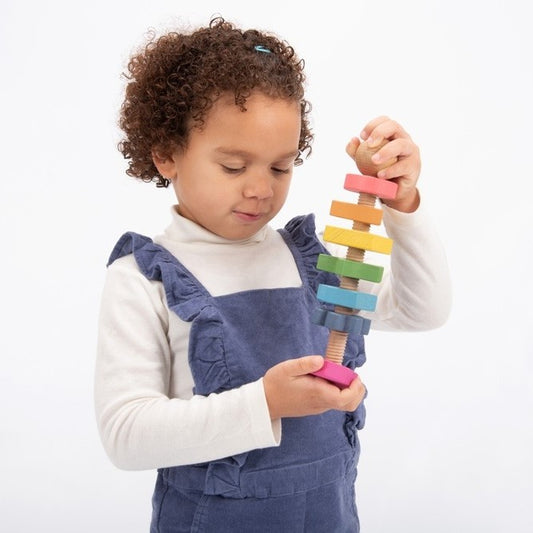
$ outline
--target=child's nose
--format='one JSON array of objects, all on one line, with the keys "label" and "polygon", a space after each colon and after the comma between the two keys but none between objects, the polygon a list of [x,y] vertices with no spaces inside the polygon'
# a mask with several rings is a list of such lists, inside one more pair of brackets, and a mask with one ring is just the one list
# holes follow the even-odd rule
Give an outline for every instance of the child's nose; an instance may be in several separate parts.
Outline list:
[{"label": "child's nose", "polygon": [[256,172],[252,175],[250,175],[246,181],[244,189],[244,197],[251,198],[266,199],[273,196],[272,177],[265,172]]}]

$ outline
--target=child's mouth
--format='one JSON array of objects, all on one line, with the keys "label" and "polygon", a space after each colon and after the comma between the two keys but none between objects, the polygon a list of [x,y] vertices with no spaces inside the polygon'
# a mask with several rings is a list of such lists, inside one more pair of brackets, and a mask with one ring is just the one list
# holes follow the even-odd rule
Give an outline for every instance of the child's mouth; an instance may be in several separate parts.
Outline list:
[{"label": "child's mouth", "polygon": [[242,221],[247,222],[254,222],[260,219],[262,215],[261,213],[250,213],[238,211],[234,211],[234,215],[239,219]]}]

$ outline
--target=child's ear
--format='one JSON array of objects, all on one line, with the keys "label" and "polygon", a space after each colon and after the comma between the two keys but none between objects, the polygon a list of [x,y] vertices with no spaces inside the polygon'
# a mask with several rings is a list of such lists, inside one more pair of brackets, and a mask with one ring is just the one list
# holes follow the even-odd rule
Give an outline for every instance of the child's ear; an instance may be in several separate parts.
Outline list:
[{"label": "child's ear", "polygon": [[177,172],[174,160],[172,155],[168,155],[161,151],[157,149],[152,149],[152,159],[154,164],[158,171],[163,177],[167,179],[172,180],[177,177]]}]

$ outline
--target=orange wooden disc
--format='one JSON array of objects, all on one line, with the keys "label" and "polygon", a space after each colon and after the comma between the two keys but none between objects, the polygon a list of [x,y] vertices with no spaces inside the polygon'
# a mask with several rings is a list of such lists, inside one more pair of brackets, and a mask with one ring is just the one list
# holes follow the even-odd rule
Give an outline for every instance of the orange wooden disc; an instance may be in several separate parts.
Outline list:
[{"label": "orange wooden disc", "polygon": [[330,214],[337,217],[369,224],[380,225],[382,220],[382,210],[362,204],[356,204],[338,201],[333,200],[331,205]]}]

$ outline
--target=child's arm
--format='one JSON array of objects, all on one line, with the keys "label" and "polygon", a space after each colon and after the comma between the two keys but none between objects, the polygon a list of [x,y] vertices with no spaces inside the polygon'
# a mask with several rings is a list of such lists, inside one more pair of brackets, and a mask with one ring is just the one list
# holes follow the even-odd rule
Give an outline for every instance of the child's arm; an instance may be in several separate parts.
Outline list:
[{"label": "child's arm", "polygon": [[[271,368],[263,378],[235,389],[206,397],[183,393],[180,399],[170,389],[182,380],[177,361],[181,356],[186,364],[186,353],[171,357],[169,342],[169,314],[162,285],[148,280],[136,269],[132,255],[116,261],[108,270],[99,319],[98,352],[95,374],[95,402],[98,427],[105,450],[114,464],[120,468],[131,470],[151,469],[210,461],[255,449],[279,445],[281,437],[280,417],[321,413],[329,409],[354,410],[362,399],[365,389],[358,378],[349,389],[341,391],[323,380],[306,374],[321,368],[323,357],[312,356],[283,362]],[[184,329],[182,337],[188,336],[188,323],[177,321]]]},{"label": "child's arm", "polygon": [[168,338],[169,318],[161,285],[147,280],[134,266],[130,255],[114,263],[109,269],[103,293],[99,322],[98,353],[95,375],[95,398],[97,421],[104,448],[115,466],[130,470],[150,469],[209,461],[259,448],[279,445],[281,434],[279,417],[320,413],[328,409],[354,410],[363,398],[364,387],[358,379],[349,390],[340,391],[323,380],[306,374],[322,367],[323,357],[306,357],[278,364],[268,371],[263,379],[223,393],[183,398],[169,398],[169,387],[180,378],[176,375],[175,358],[171,357]]},{"label": "child's arm", "polygon": [[[137,269],[132,255],[116,261],[109,267],[103,293],[99,322],[98,351],[95,373],[95,404],[98,427],[105,450],[114,464],[120,468],[131,470],[150,469],[209,461],[258,448],[280,445],[280,423],[272,422],[264,392],[262,380],[219,394],[212,394],[207,397],[195,396],[184,386],[179,399],[171,387],[179,386],[184,378],[176,368],[176,359],[171,357],[169,342],[169,314],[162,285],[148,280]],[[184,354],[178,354],[187,363],[186,347]],[[178,321],[185,329],[190,325]]]},{"label": "child's arm", "polygon": [[378,285],[361,281],[360,290],[378,295],[377,307],[374,313],[360,313],[372,320],[372,328],[383,330],[423,331],[440,327],[445,323],[450,313],[452,298],[451,282],[446,255],[438,234],[426,212],[422,198],[420,207],[415,213],[407,214],[384,207],[384,225],[388,234],[394,241],[390,262],[390,268],[386,269],[382,282]]}]

